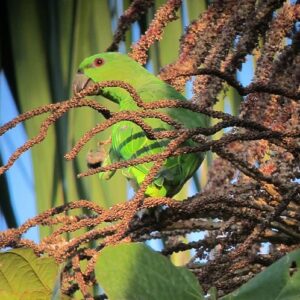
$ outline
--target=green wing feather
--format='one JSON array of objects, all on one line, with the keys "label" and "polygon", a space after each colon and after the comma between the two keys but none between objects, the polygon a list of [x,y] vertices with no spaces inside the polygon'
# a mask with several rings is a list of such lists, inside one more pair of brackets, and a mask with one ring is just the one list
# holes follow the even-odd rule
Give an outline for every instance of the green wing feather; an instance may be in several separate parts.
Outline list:
[{"label": "green wing feather", "polygon": [[[179,156],[167,158],[161,170],[157,175],[154,181],[147,190],[146,194],[150,196],[172,196],[179,192],[184,184],[196,171],[203,160],[203,156],[198,154],[188,154]],[[125,160],[141,157],[145,155],[149,155],[161,153],[166,147],[170,141],[168,140],[149,140],[142,129],[138,126],[131,122],[126,121],[116,124],[113,128],[113,146],[116,152]],[[146,101],[165,99],[186,100],[183,96],[160,81],[154,81],[139,89],[138,92],[141,98]],[[186,109],[174,108],[166,108],[159,111],[167,114],[180,123],[188,128],[205,127],[205,117]],[[153,163],[145,163],[133,167],[129,167],[123,174],[132,181],[137,181],[133,186],[137,187],[142,183],[153,165]],[[158,119],[146,119],[146,123],[156,130],[169,130],[174,129],[170,125]],[[122,104],[121,109],[126,110],[132,108],[137,109],[135,105],[130,106],[130,100],[126,100],[126,105]],[[184,144],[191,146],[196,144],[193,141],[188,141]]]}]

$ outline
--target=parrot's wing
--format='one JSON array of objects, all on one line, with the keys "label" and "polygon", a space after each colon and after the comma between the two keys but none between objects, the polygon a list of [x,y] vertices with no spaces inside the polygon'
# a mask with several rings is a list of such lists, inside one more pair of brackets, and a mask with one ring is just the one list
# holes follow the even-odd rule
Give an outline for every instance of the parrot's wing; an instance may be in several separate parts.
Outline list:
[{"label": "parrot's wing", "polygon": [[[132,122],[126,121],[122,121],[113,126],[112,141],[112,147],[114,148],[115,152],[120,154],[123,160],[128,160],[142,157],[148,155],[158,154],[162,152],[169,142],[170,141],[164,140],[149,140],[146,136],[144,131],[138,126]],[[121,172],[130,180],[135,179],[138,185],[143,181],[145,177],[149,172],[153,164],[154,163],[144,163],[127,168]],[[155,130],[160,130],[169,129],[169,125],[159,120],[151,119],[147,119],[147,123]],[[157,177],[157,184],[161,185],[163,184],[162,179]]]},{"label": "parrot's wing", "polygon": [[[187,99],[173,88],[167,84],[159,80],[150,83],[139,89],[139,94],[142,99],[146,102],[150,102],[154,99],[158,100],[165,99],[170,99],[183,101],[187,101]],[[208,127],[209,121],[208,117],[202,114],[192,111],[188,109],[180,108],[167,108],[163,109],[160,109],[160,111],[164,112],[175,120],[182,124],[187,128]]]},{"label": "parrot's wing", "polygon": [[[154,183],[159,186],[165,186],[168,195],[173,195],[179,192],[184,183],[197,171],[205,155],[198,153],[193,154],[183,155],[168,158],[157,175]],[[155,100],[168,99],[183,101],[187,101],[184,96],[168,85],[160,81],[154,81],[139,89],[139,94],[144,101],[147,102]],[[204,115],[187,109],[179,108],[168,108],[159,110],[165,113],[187,128],[207,127],[209,123],[208,117]],[[160,127],[169,130],[174,128],[161,121]],[[183,144],[187,146],[193,146],[196,144],[192,140],[188,140]],[[156,121],[149,122],[149,125],[153,125]],[[164,149],[166,144],[160,146]],[[159,124],[154,124],[156,128]]]}]

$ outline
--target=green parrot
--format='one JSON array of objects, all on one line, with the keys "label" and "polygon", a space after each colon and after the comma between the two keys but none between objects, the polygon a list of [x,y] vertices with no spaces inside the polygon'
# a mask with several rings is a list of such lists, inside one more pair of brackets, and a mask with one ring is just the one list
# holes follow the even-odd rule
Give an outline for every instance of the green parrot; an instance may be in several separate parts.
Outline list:
[{"label": "green parrot", "polygon": [[[118,80],[123,81],[131,85],[136,91],[143,101],[148,102],[164,99],[170,99],[182,101],[187,101],[185,97],[168,84],[158,78],[144,68],[138,63],[125,54],[107,52],[94,55],[83,60],[80,65],[73,84],[73,89],[75,93],[92,84],[105,81]],[[132,122],[128,121],[122,121],[112,126],[111,143],[109,152],[102,163],[102,167],[115,162],[128,160],[148,155],[161,153],[166,147],[170,141],[165,139],[155,140],[148,139],[145,133],[139,126]],[[145,191],[145,195],[151,197],[172,197],[180,191],[184,184],[196,171],[199,167],[203,159],[203,153],[191,153],[167,158],[153,181]],[[206,116],[181,108],[165,108],[158,111],[165,113],[187,128],[207,127],[207,120]],[[140,109],[125,89],[118,87],[103,88],[103,95],[107,98],[119,105],[120,111],[135,111]],[[129,167],[123,171],[124,176],[129,180],[136,191],[142,183],[154,163],[151,162]],[[159,119],[149,118],[144,121],[156,131],[167,130],[175,130],[172,126]],[[100,179],[109,179],[115,173],[112,171],[99,173]],[[189,146],[196,145],[192,140],[188,140],[183,145]]]}]

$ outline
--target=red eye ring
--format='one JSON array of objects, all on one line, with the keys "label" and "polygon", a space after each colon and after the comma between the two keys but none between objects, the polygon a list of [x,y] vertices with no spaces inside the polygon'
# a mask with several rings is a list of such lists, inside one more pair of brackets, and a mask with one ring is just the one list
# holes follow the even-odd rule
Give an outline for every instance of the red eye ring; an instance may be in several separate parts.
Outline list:
[{"label": "red eye ring", "polygon": [[98,67],[104,64],[104,59],[100,58],[96,58],[94,61],[94,66]]}]

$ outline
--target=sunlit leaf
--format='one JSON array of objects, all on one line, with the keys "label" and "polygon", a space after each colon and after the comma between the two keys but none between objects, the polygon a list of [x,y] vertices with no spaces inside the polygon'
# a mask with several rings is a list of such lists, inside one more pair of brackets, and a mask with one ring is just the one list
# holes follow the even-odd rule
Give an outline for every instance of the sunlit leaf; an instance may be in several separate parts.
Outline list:
[{"label": "sunlit leaf", "polygon": [[52,293],[58,274],[58,266],[53,259],[44,257],[37,257],[31,249],[16,249],[4,253],[0,253],[0,299],[47,299],[51,298]]},{"label": "sunlit leaf", "polygon": [[170,299],[178,300],[185,299],[204,299],[200,286],[196,278],[188,269],[181,267],[176,267],[165,257],[140,243],[132,243],[106,247],[100,254],[97,263],[96,277],[105,292],[111,300],[124,299],[141,299],[145,300],[150,299],[161,299],[159,300]]},{"label": "sunlit leaf", "polygon": [[[6,178],[5,174],[4,176],[0,176],[0,189],[1,199],[4,199],[0,201],[0,211],[3,216],[4,216],[6,223],[9,228],[13,227],[17,227],[17,223],[16,219],[11,202],[10,196],[8,188],[8,184]],[[0,156],[0,165],[2,165],[2,161]]]},{"label": "sunlit leaf", "polygon": [[187,7],[188,11],[189,19],[190,17],[190,22],[198,18],[201,13],[207,8],[207,0],[186,0]]},{"label": "sunlit leaf", "polygon": [[254,299],[275,300],[295,300],[300,299],[300,249],[288,254],[256,276],[240,288],[228,295],[222,298],[222,300],[250,300]]}]

